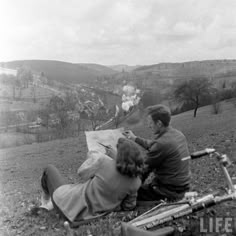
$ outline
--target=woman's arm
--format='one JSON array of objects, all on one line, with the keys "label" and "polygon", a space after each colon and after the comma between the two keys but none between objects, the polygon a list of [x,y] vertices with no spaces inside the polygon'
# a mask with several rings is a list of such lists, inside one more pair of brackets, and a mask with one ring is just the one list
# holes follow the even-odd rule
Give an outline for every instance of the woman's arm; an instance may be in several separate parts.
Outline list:
[{"label": "woman's arm", "polygon": [[125,197],[121,204],[121,209],[125,211],[131,210],[135,208],[136,207],[137,197],[137,192],[134,192],[130,194]]},{"label": "woman's arm", "polygon": [[109,146],[110,147],[106,148],[106,155],[110,157],[114,160],[116,160],[117,153],[117,149],[116,151],[113,147]]},{"label": "woman's arm", "polygon": [[85,181],[90,180],[88,179],[93,178],[99,169],[102,163],[103,159],[104,159],[102,155],[105,155],[98,152],[92,151],[87,153],[87,158],[82,165],[78,168],[77,173],[82,180]]}]

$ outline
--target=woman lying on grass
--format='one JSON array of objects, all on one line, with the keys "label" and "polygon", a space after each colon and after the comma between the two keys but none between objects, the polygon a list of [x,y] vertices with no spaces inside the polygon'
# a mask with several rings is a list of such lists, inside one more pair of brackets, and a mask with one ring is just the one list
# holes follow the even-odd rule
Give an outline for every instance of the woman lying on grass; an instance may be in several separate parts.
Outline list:
[{"label": "woman lying on grass", "polygon": [[107,158],[101,158],[99,166],[94,173],[91,178],[84,183],[71,184],[67,184],[62,177],[57,168],[50,164],[44,171],[41,179],[41,183],[43,190],[44,198],[49,199],[51,197],[54,208],[64,217],[71,222],[93,219],[115,210],[132,210],[136,205],[137,192],[141,184],[141,180],[138,176],[142,174],[143,166],[143,158],[137,145],[133,142],[123,138],[119,138],[117,146],[117,154],[115,160],[103,155]]}]

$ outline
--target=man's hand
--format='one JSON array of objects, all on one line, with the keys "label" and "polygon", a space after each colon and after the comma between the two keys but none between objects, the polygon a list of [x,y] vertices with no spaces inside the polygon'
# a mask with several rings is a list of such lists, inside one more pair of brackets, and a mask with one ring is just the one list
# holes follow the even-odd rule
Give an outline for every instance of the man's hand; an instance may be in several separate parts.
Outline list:
[{"label": "man's hand", "polygon": [[133,132],[130,130],[126,130],[128,131],[123,132],[123,135],[127,138],[133,141],[135,141],[135,140],[137,136],[135,136]]},{"label": "man's hand", "polygon": [[105,147],[106,152],[106,156],[107,155],[113,159],[116,159],[117,153],[117,152],[113,147],[109,145],[106,149]]}]

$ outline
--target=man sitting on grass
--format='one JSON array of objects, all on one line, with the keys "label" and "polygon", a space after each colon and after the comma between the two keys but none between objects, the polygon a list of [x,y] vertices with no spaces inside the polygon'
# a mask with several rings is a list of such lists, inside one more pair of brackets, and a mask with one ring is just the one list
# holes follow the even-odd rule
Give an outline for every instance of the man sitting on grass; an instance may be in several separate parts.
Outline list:
[{"label": "man sitting on grass", "polygon": [[149,140],[138,137],[131,131],[127,131],[123,134],[128,138],[134,141],[147,150],[147,155],[145,160],[146,168],[143,175],[143,182],[148,176],[150,172],[154,172],[154,177],[151,182],[152,183],[142,185],[138,192],[138,196],[137,200],[142,201],[153,201],[163,199],[174,201],[178,200],[184,197],[185,192],[189,190],[190,181],[189,160],[184,158],[189,156],[189,152],[185,136],[179,131],[170,126],[171,114],[169,108],[163,105],[155,105],[147,108],[148,116],[148,123],[154,134],[155,135],[153,140]]}]

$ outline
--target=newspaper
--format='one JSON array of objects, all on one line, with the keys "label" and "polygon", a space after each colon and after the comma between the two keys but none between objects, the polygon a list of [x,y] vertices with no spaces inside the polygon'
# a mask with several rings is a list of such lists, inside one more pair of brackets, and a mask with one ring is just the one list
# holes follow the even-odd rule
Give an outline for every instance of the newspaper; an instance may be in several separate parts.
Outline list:
[{"label": "newspaper", "polygon": [[101,144],[113,146],[112,147],[116,150],[116,146],[119,138],[123,137],[124,139],[124,135],[122,133],[124,130],[124,128],[121,128],[117,129],[111,129],[95,131],[85,131],[86,139],[87,143],[88,151],[98,151],[103,153],[107,152],[105,151],[105,147],[101,145]]}]

